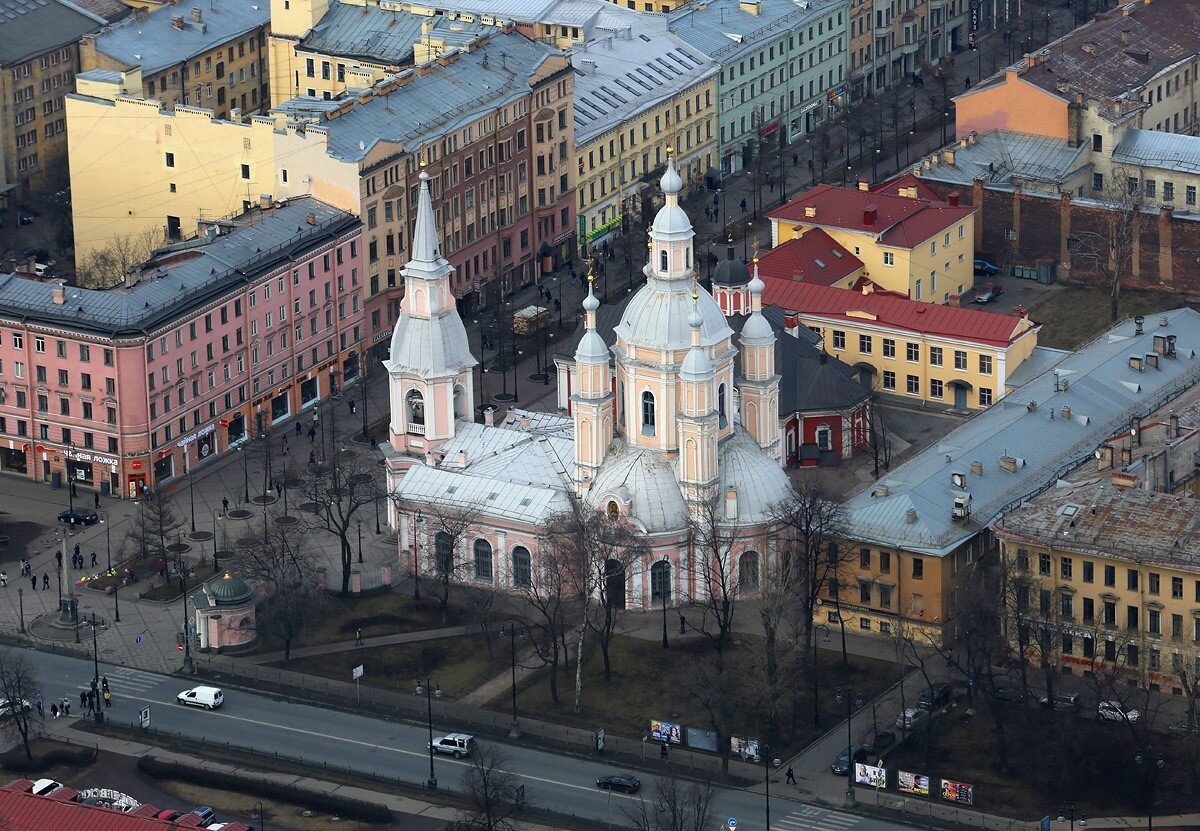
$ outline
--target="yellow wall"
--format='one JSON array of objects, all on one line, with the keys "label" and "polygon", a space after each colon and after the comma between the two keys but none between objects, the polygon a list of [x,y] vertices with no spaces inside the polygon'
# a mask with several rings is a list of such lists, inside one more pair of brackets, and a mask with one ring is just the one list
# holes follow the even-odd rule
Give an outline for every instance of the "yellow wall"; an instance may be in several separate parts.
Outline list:
[{"label": "yellow wall", "polygon": [[[245,200],[257,205],[260,194],[274,194],[273,125],[261,119],[245,124],[214,120],[210,111],[180,107],[173,112],[160,110],[158,102],[123,98],[113,101],[70,95],[66,103],[76,256],[82,256],[106,246],[114,236],[139,235],[147,230],[165,232],[168,216],[178,217],[183,238],[196,236],[198,220],[225,217],[241,213]],[[242,177],[242,164],[249,165],[249,179]],[[173,167],[168,167],[167,153],[173,154]]]},{"label": "yellow wall", "polygon": [[[65,97],[74,87],[78,53],[77,44],[71,44],[31,57],[22,63],[6,66],[0,78],[0,145],[2,149],[3,174],[7,183],[14,184],[33,181],[64,156],[67,150],[66,133]],[[43,89],[43,84],[49,85],[49,89]]]},{"label": "yellow wall", "polygon": [[682,5],[685,0],[608,0],[615,5],[638,11],[664,13],[669,12]]},{"label": "yellow wall", "polygon": [[620,213],[619,200],[621,194],[628,199],[644,175],[665,165],[668,145],[673,147],[680,174],[686,184],[701,178],[711,166],[715,153],[716,115],[716,75],[653,107],[636,114],[617,129],[611,130],[576,148],[578,215],[584,217],[586,231],[590,232]]},{"label": "yellow wall", "polygon": [[[801,323],[820,332],[828,351],[851,366],[864,362],[874,367],[873,388],[884,393],[945,406],[954,405],[955,399],[952,380],[970,384],[966,405],[972,409],[981,409],[980,389],[990,390],[993,404],[1007,392],[1003,381],[1028,355],[1037,340],[1038,330],[1031,323],[1015,344],[1005,349],[891,328],[873,319],[865,311],[859,319],[833,321],[800,310]],[[917,376],[920,391],[916,394],[907,393],[907,377]],[[955,369],[955,352],[966,354],[966,369]],[[895,374],[895,389],[884,388],[884,372]],[[914,362],[908,360],[908,344],[917,344],[918,360]],[[981,372],[981,359],[984,355],[991,360],[991,374]],[[933,348],[941,348],[941,366],[931,364]],[[885,357],[885,339],[894,342],[894,357]],[[860,349],[860,336],[870,337],[870,353]],[[934,379],[942,382],[941,396],[934,396]],[[838,332],[844,336],[844,345],[839,346]]]},{"label": "yellow wall", "polygon": [[1000,129],[1061,139],[1069,139],[1068,128],[1067,102],[1041,88],[1020,79],[1015,71],[1006,71],[1003,81],[983,89],[973,90],[955,98],[956,136],[960,138],[973,131],[981,134]]}]

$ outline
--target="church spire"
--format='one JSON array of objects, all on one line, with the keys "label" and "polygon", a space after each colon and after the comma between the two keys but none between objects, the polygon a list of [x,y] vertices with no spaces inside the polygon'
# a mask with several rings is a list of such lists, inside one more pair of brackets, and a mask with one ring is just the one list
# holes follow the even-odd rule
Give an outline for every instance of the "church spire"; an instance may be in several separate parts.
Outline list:
[{"label": "church spire", "polygon": [[415,225],[413,235],[412,261],[423,263],[434,263],[441,258],[440,254],[429,183],[430,177],[423,166],[419,174],[420,186]]},{"label": "church spire", "polygon": [[609,355],[608,348],[596,329],[596,312],[600,304],[593,292],[594,274],[589,267],[589,272],[587,276],[588,286],[588,293],[582,304],[585,314],[585,333],[576,350],[576,363],[596,364],[601,362],[607,366],[609,362]]}]

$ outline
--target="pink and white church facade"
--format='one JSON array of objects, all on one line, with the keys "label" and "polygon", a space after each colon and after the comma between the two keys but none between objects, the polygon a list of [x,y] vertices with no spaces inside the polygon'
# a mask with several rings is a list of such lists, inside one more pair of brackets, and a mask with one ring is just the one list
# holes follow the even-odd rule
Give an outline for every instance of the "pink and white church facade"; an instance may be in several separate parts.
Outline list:
[{"label": "pink and white church facade", "polygon": [[[537,577],[546,524],[581,505],[633,526],[644,538],[645,560],[627,571],[622,606],[646,609],[704,593],[695,529],[701,517],[717,515],[721,536],[734,539],[732,555],[725,558],[730,580],[743,593],[757,593],[776,548],[775,508],[789,498],[790,485],[783,471],[774,331],[761,312],[762,281],[756,276],[750,283],[751,314],[736,336],[713,297],[698,287],[691,222],[678,201],[683,184],[670,157],[661,184],[665,202],[651,225],[646,284],[627,302],[611,349],[595,329],[599,301],[590,290],[584,302],[585,326],[570,372],[570,416],[514,410],[500,423],[474,423],[473,355],[449,285],[452,268],[441,255],[427,180],[422,174],[411,261],[404,270],[406,294],[385,365],[390,381],[390,441],[384,446],[390,495],[389,522],[397,533],[399,566],[429,575],[452,559],[462,581],[488,583],[516,592],[530,589]],[[449,516],[470,517],[466,533],[438,532]]]}]

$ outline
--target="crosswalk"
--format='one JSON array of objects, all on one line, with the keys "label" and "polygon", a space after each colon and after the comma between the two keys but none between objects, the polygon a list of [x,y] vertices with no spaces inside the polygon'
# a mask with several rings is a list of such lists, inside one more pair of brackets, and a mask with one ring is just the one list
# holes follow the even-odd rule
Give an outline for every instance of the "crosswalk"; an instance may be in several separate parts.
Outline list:
[{"label": "crosswalk", "polygon": [[772,824],[772,831],[847,831],[860,823],[863,819],[857,816],[839,813],[808,805],[798,808]]},{"label": "crosswalk", "polygon": [[[165,679],[161,676],[126,667],[101,667],[101,675],[108,678],[110,689],[114,698],[118,698],[123,694],[144,693],[159,686]],[[90,689],[90,678],[84,683],[78,685],[78,689],[83,690]]]}]

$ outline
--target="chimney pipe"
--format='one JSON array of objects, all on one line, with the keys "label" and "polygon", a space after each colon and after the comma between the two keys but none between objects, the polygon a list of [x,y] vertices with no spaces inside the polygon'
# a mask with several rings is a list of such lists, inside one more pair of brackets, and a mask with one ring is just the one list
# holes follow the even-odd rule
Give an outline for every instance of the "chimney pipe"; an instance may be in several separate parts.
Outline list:
[{"label": "chimney pipe", "polygon": [[877,213],[877,206],[873,203],[868,205],[864,208],[863,219],[863,223],[868,226],[871,226],[875,224]]}]

